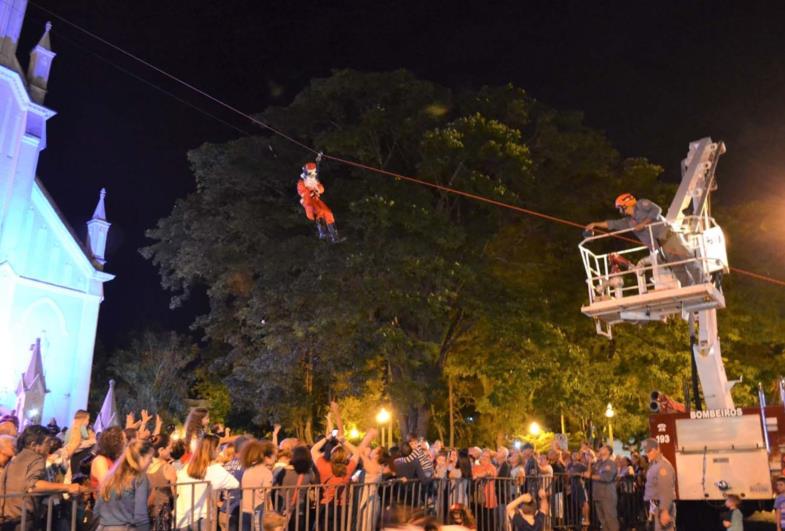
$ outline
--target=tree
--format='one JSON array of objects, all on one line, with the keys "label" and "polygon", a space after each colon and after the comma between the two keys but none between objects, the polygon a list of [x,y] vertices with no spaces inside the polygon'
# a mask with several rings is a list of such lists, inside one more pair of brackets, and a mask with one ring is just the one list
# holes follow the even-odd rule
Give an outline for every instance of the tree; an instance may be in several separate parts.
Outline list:
[{"label": "tree", "polygon": [[138,414],[143,408],[168,419],[183,419],[185,414],[185,403],[191,383],[186,367],[197,359],[197,349],[184,338],[172,332],[157,332],[146,330],[133,335],[127,347],[116,350],[110,354],[106,374],[117,382],[115,390],[118,410],[123,413],[134,412]]},{"label": "tree", "polygon": [[[294,428],[300,437],[310,441],[329,398],[369,408],[392,401],[401,433],[450,425],[447,387],[451,389],[460,442],[494,441],[508,436],[534,417],[556,427],[562,412],[572,430],[581,430],[612,401],[618,413],[614,423],[619,434],[645,432],[649,391],[656,388],[677,397],[690,370],[685,323],[620,327],[612,343],[595,335],[591,321],[578,312],[585,298],[584,276],[576,248],[580,235],[574,228],[512,213],[485,203],[327,161],[321,166],[327,200],[350,239],[338,247],[317,241],[297,202],[293,187],[306,154],[277,137],[256,136],[216,145],[206,144],[188,154],[197,188],[147,235],[154,241],[141,252],[160,269],[163,286],[173,291],[173,304],[183,304],[192,289],[206,289],[211,311],[197,320],[207,339],[229,352],[211,362],[210,373],[221,375],[237,405],[255,413],[255,422],[281,421]],[[581,114],[555,111],[512,85],[454,92],[401,71],[369,74],[341,70],[326,79],[314,80],[289,106],[266,109],[262,119],[327,153],[581,223],[606,217],[615,194],[628,190],[667,206],[674,188],[658,180],[663,169],[640,158],[623,159],[602,134],[583,125]],[[728,313],[745,320],[748,311],[739,306]],[[752,344],[743,337],[734,350],[740,352]]]}]

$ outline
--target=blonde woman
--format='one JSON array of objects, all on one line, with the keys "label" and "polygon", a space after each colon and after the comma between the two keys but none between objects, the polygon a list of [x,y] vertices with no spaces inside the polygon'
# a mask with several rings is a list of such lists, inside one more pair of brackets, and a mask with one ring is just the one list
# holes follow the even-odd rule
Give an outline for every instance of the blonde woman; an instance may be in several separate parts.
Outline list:
[{"label": "blonde woman", "polygon": [[209,529],[207,520],[210,511],[209,496],[211,490],[216,493],[225,489],[235,489],[239,487],[239,482],[221,464],[217,463],[219,441],[219,437],[206,433],[197,444],[195,452],[187,466],[180,470],[177,474],[177,495],[175,515],[175,524],[177,529],[194,530]]},{"label": "blonde woman", "polygon": [[268,504],[264,503],[268,500],[273,481],[272,469],[276,459],[276,447],[272,442],[265,440],[251,440],[244,445],[241,452],[241,462],[244,469],[241,484],[243,490],[241,504],[241,529],[245,530],[258,529],[259,525],[252,525],[253,522],[260,522],[265,508]]},{"label": "blonde woman", "polygon": [[131,528],[142,531],[149,531],[150,525],[147,504],[149,493],[149,484],[145,473],[153,457],[153,448],[150,443],[143,441],[134,441],[124,451],[122,456],[105,477],[99,488],[95,510],[100,523],[99,529],[104,528],[111,529],[118,528],[127,529]]},{"label": "blonde woman", "polygon": [[185,435],[184,439],[186,447],[186,454],[183,458],[183,462],[187,463],[195,452],[198,442],[207,431],[210,421],[209,412],[206,408],[200,407],[195,407],[191,409],[185,422]]}]

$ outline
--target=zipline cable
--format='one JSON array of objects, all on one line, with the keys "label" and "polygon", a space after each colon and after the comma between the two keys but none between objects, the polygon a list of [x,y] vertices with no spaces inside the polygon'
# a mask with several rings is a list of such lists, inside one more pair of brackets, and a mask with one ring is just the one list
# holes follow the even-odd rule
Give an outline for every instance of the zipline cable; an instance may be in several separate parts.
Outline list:
[{"label": "zipline cable", "polygon": [[186,100],[140,76],[118,65],[110,60],[95,52],[86,48],[61,34],[58,34],[58,39],[68,43],[70,45],[92,56],[108,65],[129,76],[161,93],[174,99],[180,103],[222,124],[245,135],[251,135],[250,132],[226,121],[211,113]]},{"label": "zipline cable", "polygon": [[[197,93],[215,103],[235,113],[313,154],[320,153],[316,149],[288,135],[282,131],[237,108],[184,80],[107,40],[85,28],[30,0],[29,4],[73,28],[153,70],[173,81]],[[405,181],[425,186],[445,192],[550,221],[577,228],[583,229],[585,225],[574,221],[547,214],[440,184],[386,170],[354,161],[323,153],[323,157],[339,163],[375,173],[389,176]],[[736,267],[730,267],[732,272],[762,281],[785,287],[785,281]],[[241,130],[181,99],[162,88],[154,88],[201,112],[237,130]],[[618,235],[614,238],[639,243],[634,240]],[[116,67],[137,79],[141,78],[121,68]],[[150,81],[142,80],[149,85],[153,85]]]},{"label": "zipline cable", "polygon": [[191,84],[153,64],[90,31],[83,27],[34,2],[29,2],[29,4],[70,26],[84,33],[94,39],[159,73],[229,110],[244,117],[262,127],[313,153],[317,153],[316,150],[281,131],[263,122],[201,89]]}]

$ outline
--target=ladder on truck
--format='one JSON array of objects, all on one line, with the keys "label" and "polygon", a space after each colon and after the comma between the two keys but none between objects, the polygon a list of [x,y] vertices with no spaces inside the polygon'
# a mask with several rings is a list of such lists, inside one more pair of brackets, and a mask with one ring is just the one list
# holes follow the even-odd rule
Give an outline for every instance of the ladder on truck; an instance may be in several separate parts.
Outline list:
[{"label": "ladder on truck", "polygon": [[722,287],[722,276],[729,271],[724,234],[710,214],[710,193],[716,189],[715,172],[719,158],[725,151],[724,144],[707,137],[690,143],[688,154],[682,162],[682,181],[665,217],[647,227],[651,241],[656,241],[651,232],[663,226],[679,238],[689,251],[689,257],[669,262],[660,249],[651,249],[637,242],[631,229],[586,237],[579,245],[585,271],[589,300],[580,310],[595,320],[597,332],[611,338],[614,325],[625,323],[645,323],[651,321],[664,321],[673,316],[679,316],[689,321],[698,330],[693,345],[693,353],[706,404],[709,409],[729,409],[734,407],[730,391],[733,384],[728,382],[722,360],[717,325],[717,310],[726,307]]}]

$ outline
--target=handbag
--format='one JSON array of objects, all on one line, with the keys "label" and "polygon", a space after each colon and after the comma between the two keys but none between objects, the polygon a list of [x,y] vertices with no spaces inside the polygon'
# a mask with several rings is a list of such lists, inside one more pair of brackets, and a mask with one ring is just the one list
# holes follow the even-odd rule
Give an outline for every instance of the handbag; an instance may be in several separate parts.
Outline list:
[{"label": "handbag", "polygon": [[300,488],[304,478],[304,474],[299,474],[296,486],[293,490],[289,503],[281,512],[277,511],[272,504],[269,496],[267,496],[267,508],[264,512],[262,518],[262,524],[265,529],[270,529],[282,527],[286,527],[293,511],[296,511],[299,493]]},{"label": "handbag", "polygon": [[487,480],[481,479],[476,482],[475,489],[475,503],[483,506],[486,502],[485,489],[486,483],[487,485]]}]

